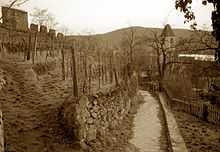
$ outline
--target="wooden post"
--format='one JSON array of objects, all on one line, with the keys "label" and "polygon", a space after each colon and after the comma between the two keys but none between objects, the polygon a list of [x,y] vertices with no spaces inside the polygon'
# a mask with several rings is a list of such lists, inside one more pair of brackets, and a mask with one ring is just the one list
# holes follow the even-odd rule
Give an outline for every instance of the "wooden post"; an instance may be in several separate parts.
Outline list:
[{"label": "wooden post", "polygon": [[27,50],[27,45],[24,39],[22,41],[23,50],[24,56],[23,55],[24,59],[23,57],[24,61],[26,60]]},{"label": "wooden post", "polygon": [[92,73],[92,64],[90,64],[89,67],[89,89],[88,87],[89,91],[89,94],[91,94],[91,87]]},{"label": "wooden post", "polygon": [[37,46],[37,31],[34,36],[34,49],[32,51],[32,64],[36,63],[35,62],[35,57]]},{"label": "wooden post", "polygon": [[98,86],[100,90],[101,87],[101,63],[100,59],[101,61],[100,56],[100,51],[98,51],[98,80],[99,84],[98,82],[99,86]]},{"label": "wooden post", "polygon": [[116,86],[118,86],[119,85],[117,72],[115,67],[114,70],[115,82]]},{"label": "wooden post", "polygon": [[104,85],[105,84],[104,79],[104,64],[103,66],[104,62],[101,67],[101,72],[102,84]]},{"label": "wooden post", "polygon": [[29,47],[27,53],[27,60],[30,60],[30,54],[32,46],[31,43],[31,39],[32,35],[30,31],[29,36]]},{"label": "wooden post", "polygon": [[87,86],[87,81],[88,77],[87,68],[87,56],[85,52],[84,54],[83,61],[84,75],[83,89],[83,93],[86,93],[87,89],[86,90]]},{"label": "wooden post", "polygon": [[73,89],[73,95],[76,97],[78,97],[78,86],[77,82],[76,67],[75,52],[75,48],[73,47],[75,47],[74,45],[71,49],[72,59],[72,75]]},{"label": "wooden post", "polygon": [[64,63],[65,59],[64,52],[64,47],[62,43],[61,45],[61,50],[62,60],[62,64],[61,62],[62,66],[62,79],[65,80],[65,61]]},{"label": "wooden post", "polygon": [[108,83],[108,78],[107,65],[107,57],[105,56],[104,60],[105,64],[104,64],[105,78],[105,83]]}]

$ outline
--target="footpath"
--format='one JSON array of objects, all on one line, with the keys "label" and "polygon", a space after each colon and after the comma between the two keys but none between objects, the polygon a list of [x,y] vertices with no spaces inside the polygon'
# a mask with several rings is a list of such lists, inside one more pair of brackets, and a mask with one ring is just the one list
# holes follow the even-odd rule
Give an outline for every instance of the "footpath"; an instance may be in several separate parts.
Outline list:
[{"label": "footpath", "polygon": [[137,147],[140,151],[141,152],[159,152],[157,151],[166,152],[168,148],[166,133],[163,133],[165,125],[162,123],[163,119],[162,115],[160,114],[162,110],[159,103],[157,99],[156,99],[147,91],[139,91],[140,95],[143,96],[145,102],[144,103],[138,110],[136,115],[134,119],[134,127],[133,129],[134,135],[131,141],[130,142]]}]

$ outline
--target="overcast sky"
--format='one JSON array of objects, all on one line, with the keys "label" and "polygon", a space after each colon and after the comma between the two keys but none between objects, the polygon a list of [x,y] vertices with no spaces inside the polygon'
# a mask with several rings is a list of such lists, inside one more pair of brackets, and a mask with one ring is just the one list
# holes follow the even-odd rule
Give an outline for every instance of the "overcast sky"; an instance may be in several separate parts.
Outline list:
[{"label": "overcast sky", "polygon": [[[130,26],[157,27],[163,27],[163,25],[168,23],[174,28],[188,28],[189,24],[184,25],[183,21],[184,21],[183,15],[175,10],[175,0],[31,0],[22,6],[22,10],[23,9],[30,12],[35,7],[44,8],[48,8],[49,12],[50,12],[56,16],[56,18],[60,25],[64,25],[66,26],[76,33],[81,33],[85,31],[91,31],[95,33],[102,33],[107,32],[124,27]],[[199,26],[207,25],[211,30],[211,21],[210,17],[211,15],[212,5],[204,6],[201,3],[202,0],[194,0],[193,9],[195,10],[197,19]]]}]

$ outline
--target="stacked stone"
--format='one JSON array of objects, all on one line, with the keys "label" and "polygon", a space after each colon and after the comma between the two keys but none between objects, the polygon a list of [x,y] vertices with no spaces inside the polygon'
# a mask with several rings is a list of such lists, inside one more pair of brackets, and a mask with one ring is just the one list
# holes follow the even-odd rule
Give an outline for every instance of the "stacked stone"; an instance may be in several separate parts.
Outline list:
[{"label": "stacked stone", "polygon": [[72,129],[73,127],[72,133],[74,133],[75,137],[82,143],[87,143],[97,138],[97,136],[104,136],[108,130],[119,126],[120,124],[125,115],[127,114],[130,109],[130,105],[131,103],[127,92],[119,89],[117,89],[110,92],[103,94],[104,93],[99,93],[93,96],[88,96],[90,97],[85,96],[81,97],[78,101],[71,105],[67,104],[67,108],[64,112],[64,119],[68,119],[64,122],[68,123],[67,126]]}]

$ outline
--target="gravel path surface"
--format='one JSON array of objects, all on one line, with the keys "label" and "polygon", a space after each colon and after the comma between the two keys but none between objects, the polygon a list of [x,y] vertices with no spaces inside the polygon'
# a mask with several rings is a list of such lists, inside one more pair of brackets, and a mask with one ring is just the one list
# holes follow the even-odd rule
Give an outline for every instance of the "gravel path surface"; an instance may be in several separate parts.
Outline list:
[{"label": "gravel path surface", "polygon": [[131,141],[130,142],[140,149],[140,152],[152,152],[167,151],[167,140],[166,135],[162,133],[164,131],[163,127],[164,127],[160,106],[157,99],[154,98],[149,92],[145,91],[140,91],[140,93],[144,98],[145,103],[139,108],[136,115],[134,119],[134,135]]}]

